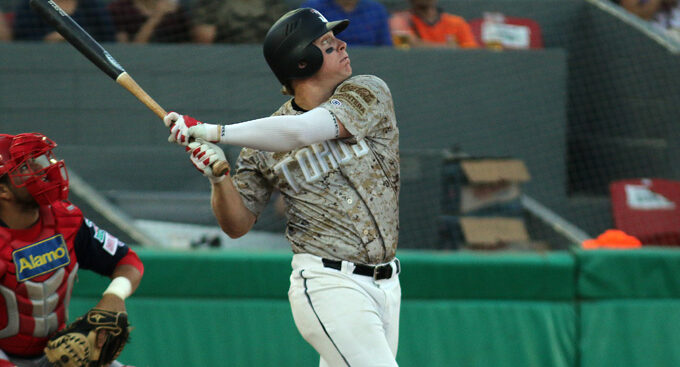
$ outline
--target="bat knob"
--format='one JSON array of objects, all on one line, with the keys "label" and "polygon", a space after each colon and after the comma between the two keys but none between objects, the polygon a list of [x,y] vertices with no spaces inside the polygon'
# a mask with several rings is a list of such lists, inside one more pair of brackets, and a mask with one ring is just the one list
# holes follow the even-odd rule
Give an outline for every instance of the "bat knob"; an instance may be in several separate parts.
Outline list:
[{"label": "bat knob", "polygon": [[228,162],[224,161],[216,161],[212,166],[212,170],[214,175],[218,177],[221,176],[226,175],[228,174],[230,170],[230,166]]}]

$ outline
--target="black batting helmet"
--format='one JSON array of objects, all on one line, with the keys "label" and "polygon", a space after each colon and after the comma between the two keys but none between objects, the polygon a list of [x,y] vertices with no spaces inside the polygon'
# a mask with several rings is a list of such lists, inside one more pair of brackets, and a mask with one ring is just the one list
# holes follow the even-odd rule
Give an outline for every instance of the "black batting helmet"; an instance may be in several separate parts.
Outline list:
[{"label": "black batting helmet", "polygon": [[[263,48],[265,58],[270,67],[283,86],[287,85],[290,80],[308,77],[319,71],[323,62],[323,55],[318,47],[312,44],[316,39],[328,32],[332,31],[337,34],[343,31],[349,24],[349,20],[342,20],[330,22],[317,10],[310,8],[299,8],[283,15],[269,30],[264,41]],[[301,62],[305,63],[304,67],[298,67]]]}]

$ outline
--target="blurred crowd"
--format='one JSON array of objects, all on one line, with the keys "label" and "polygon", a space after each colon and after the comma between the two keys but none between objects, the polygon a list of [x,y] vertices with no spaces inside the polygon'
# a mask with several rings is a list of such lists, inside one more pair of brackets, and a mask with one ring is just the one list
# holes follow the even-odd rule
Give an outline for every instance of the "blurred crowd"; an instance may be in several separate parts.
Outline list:
[{"label": "blurred crowd", "polygon": [[[270,26],[282,15],[291,9],[290,2],[286,0],[53,0],[99,42],[135,43],[139,44],[152,43],[232,43],[245,44],[262,42]],[[382,2],[375,0],[305,0],[298,6],[316,8],[330,20],[345,18],[350,19],[351,25],[343,34],[343,39],[351,46],[439,47],[470,48],[480,47],[480,43],[475,37],[468,22],[459,16],[445,12],[439,5],[437,0],[405,0],[402,8],[391,13]],[[0,0],[0,41],[33,41],[56,42],[64,40],[53,28],[41,20],[31,8],[28,1]]]},{"label": "blurred crowd", "polygon": [[680,42],[680,8],[678,0],[612,0],[617,4],[646,21],[653,27]]},{"label": "blurred crowd", "polygon": [[[280,16],[292,8],[291,0],[53,0],[99,42],[138,43],[235,43],[244,44],[262,42],[268,29]],[[294,6],[316,8],[330,20],[350,19],[351,25],[343,34],[345,41],[352,46],[436,47],[461,48],[541,48],[540,27],[529,19],[513,18],[494,13],[481,19],[467,20],[458,15],[447,12],[438,4],[438,0],[405,0],[399,9],[389,12],[384,3],[378,0],[300,0]],[[26,0],[0,0],[0,41],[37,41],[54,42],[62,40],[61,36],[40,19]],[[616,4],[645,20],[660,31],[680,40],[680,8],[677,0],[611,0]],[[492,21],[500,16],[501,22]]]}]

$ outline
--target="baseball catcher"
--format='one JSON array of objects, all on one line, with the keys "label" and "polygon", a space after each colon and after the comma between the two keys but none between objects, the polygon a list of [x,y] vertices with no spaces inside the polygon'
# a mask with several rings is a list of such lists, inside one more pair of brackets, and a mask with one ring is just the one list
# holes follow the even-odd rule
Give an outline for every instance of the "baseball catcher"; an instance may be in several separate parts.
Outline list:
[{"label": "baseball catcher", "polygon": [[[115,360],[126,343],[129,333],[125,301],[137,288],[143,276],[144,266],[135,251],[84,216],[80,209],[68,201],[68,175],[64,161],[57,159],[53,152],[57,144],[42,134],[34,133],[23,133],[18,135],[0,134],[0,367],[37,367],[60,366],[87,367],[102,366],[121,367],[120,363]],[[67,311],[77,272],[83,268],[113,279],[92,310],[67,326]]]}]

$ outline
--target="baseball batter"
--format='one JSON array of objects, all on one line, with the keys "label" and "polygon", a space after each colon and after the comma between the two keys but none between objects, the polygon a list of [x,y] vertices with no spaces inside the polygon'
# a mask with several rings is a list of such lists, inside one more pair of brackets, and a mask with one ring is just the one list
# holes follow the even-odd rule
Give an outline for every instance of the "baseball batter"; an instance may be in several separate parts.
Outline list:
[{"label": "baseball batter", "polygon": [[[203,124],[188,116],[171,113],[166,116],[166,124],[174,123],[169,140],[187,145],[192,163],[212,181],[212,204],[214,213],[222,229],[232,238],[242,236],[250,230],[276,188],[280,191],[286,203],[287,224],[286,235],[294,251],[290,281],[289,298],[295,322],[300,334],[321,354],[320,366],[396,366],[401,290],[398,276],[401,270],[395,255],[398,239],[399,154],[398,145],[399,136],[391,93],[383,80],[371,75],[353,76],[345,42],[335,37],[349,25],[347,20],[329,22],[315,9],[303,8],[288,12],[271,27],[264,43],[265,58],[286,92],[294,96],[269,117],[228,125]],[[225,160],[223,151],[215,143],[243,146],[234,175],[215,177],[209,165],[217,159]]]}]

